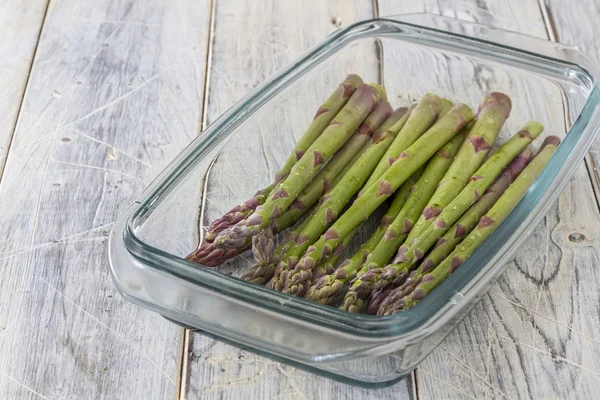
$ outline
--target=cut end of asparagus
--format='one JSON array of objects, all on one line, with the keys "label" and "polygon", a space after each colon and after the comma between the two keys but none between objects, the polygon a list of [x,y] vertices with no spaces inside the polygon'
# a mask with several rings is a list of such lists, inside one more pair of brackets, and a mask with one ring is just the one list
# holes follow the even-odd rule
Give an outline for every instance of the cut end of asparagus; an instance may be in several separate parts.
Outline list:
[{"label": "cut end of asparagus", "polygon": [[422,98],[414,107],[433,107],[438,115],[439,116],[443,107],[443,103],[441,98],[437,95],[432,93],[426,93]]},{"label": "cut end of asparagus", "polygon": [[539,154],[546,146],[551,145],[555,147],[558,147],[561,141],[559,137],[555,136],[548,136],[542,143],[539,149],[537,154]]},{"label": "cut end of asparagus", "polygon": [[504,93],[498,92],[493,92],[488,94],[482,103],[480,104],[479,109],[477,114],[479,115],[483,113],[489,109],[497,109],[501,110],[504,114],[506,119],[509,115],[512,107],[512,103],[510,97]]},{"label": "cut end of asparagus", "polygon": [[533,141],[536,138],[543,132],[544,128],[543,124],[537,121],[533,120],[527,123],[517,134],[522,137],[528,138]]},{"label": "cut end of asparagus", "polygon": [[361,77],[355,74],[349,74],[345,79],[342,84],[344,88],[344,94],[345,96],[349,96],[356,88],[364,83]]},{"label": "cut end of asparagus", "polygon": [[[356,107],[360,104],[371,104],[367,109],[372,110],[375,105],[380,99],[380,95],[377,89],[370,85],[362,84],[358,88],[351,97],[346,106]],[[338,124],[341,122],[334,118],[331,124]]]},{"label": "cut end of asparagus", "polygon": [[387,121],[392,113],[393,109],[388,101],[381,99],[377,104],[373,110],[369,115],[362,123],[357,130],[359,134],[366,135],[372,137],[375,131]]},{"label": "cut end of asparagus", "polygon": [[461,103],[453,107],[451,111],[455,111],[458,115],[459,116],[458,121],[458,125],[461,127],[467,126],[466,125],[475,118],[472,110],[468,105]]},{"label": "cut end of asparagus", "polygon": [[441,107],[440,116],[447,114],[455,105],[453,102],[448,99],[444,98],[441,98]]},{"label": "cut end of asparagus", "polygon": [[385,90],[382,86],[377,83],[370,83],[370,87],[371,85],[377,92],[379,96],[379,99],[386,101],[388,100],[387,94]]}]

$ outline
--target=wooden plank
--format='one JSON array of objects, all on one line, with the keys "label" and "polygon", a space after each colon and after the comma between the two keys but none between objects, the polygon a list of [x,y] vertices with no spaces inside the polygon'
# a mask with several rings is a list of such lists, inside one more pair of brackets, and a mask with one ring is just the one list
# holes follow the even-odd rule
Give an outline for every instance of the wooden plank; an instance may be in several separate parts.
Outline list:
[{"label": "wooden plank", "polygon": [[48,2],[47,0],[38,0],[26,2],[16,2],[8,0],[1,0],[0,5],[0,56],[0,177],[3,170],[14,130],[30,70],[33,57],[36,49]]},{"label": "wooden plank", "polygon": [[0,243],[0,371],[0,398],[85,398],[104,399],[127,398],[159,399],[172,398],[178,391],[178,354],[182,330],[155,314],[128,303],[119,296],[107,271],[106,236],[114,221],[152,179],[200,130],[210,6],[208,1],[99,1],[85,4],[74,0],[56,0],[51,3],[33,67],[12,147],[0,187]]},{"label": "wooden plank", "polygon": [[[600,369],[598,342],[600,335],[597,312],[599,275],[596,267],[600,254],[597,243],[599,215],[588,174],[582,165],[544,221],[530,238],[507,271],[484,299],[443,343],[417,369],[418,396],[424,398],[579,398],[591,398],[600,390],[598,376]],[[432,4],[421,2],[422,8],[417,10],[413,1],[410,12],[423,11],[479,22],[546,38],[544,23],[536,1],[507,2],[490,0],[466,2],[443,1]],[[486,81],[486,71],[470,71],[456,66],[451,70],[452,80],[462,86],[448,88],[441,86],[438,92],[459,93],[456,99],[468,98],[470,92],[461,87],[471,82],[488,84],[488,90],[507,85],[514,104],[523,107],[523,99],[530,99],[526,109],[513,109],[508,125],[512,128],[512,121],[532,117],[541,120],[551,134],[563,134],[562,109],[550,109],[537,115],[532,115],[536,99],[546,90],[553,89],[537,82],[520,80],[495,82]],[[379,0],[381,15],[408,12],[401,3]],[[425,90],[416,86],[415,91]],[[419,71],[410,71],[411,76]]]},{"label": "wooden plank", "polygon": [[[600,46],[597,39],[597,17],[600,11],[600,0],[584,0],[576,2],[562,2],[555,0],[540,0],[541,6],[544,13],[547,30],[551,40],[578,47],[596,63],[600,63]],[[596,140],[592,146],[586,158],[589,173],[592,180],[597,199],[600,195],[600,141]]]},{"label": "wooden plank", "polygon": [[[210,71],[209,100],[206,117],[209,124],[249,90],[337,28],[337,24],[346,25],[358,20],[373,17],[371,2],[360,1],[246,2],[223,0],[216,3],[216,24]],[[337,383],[211,340],[195,333],[189,353],[188,365],[187,399],[215,399],[219,398],[236,399],[250,398],[265,399],[363,398],[408,398],[407,383],[402,382],[392,388],[375,391],[365,390]],[[246,136],[259,140],[231,140],[225,155],[220,156],[209,177],[209,220],[268,182],[293,146],[294,138],[301,134],[300,128],[307,124],[307,110],[316,109],[329,90],[323,90],[323,83],[331,88],[348,72],[357,72],[367,81],[378,80],[378,65],[363,64],[374,57],[348,58],[339,58],[339,77],[329,76],[322,84],[300,90],[297,95],[280,105],[269,114],[277,118],[245,129]],[[244,162],[243,156],[261,154],[259,161]],[[368,44],[364,51],[375,51],[374,44]],[[241,269],[234,266],[231,271],[238,274]],[[279,140],[272,140],[276,132]]]}]

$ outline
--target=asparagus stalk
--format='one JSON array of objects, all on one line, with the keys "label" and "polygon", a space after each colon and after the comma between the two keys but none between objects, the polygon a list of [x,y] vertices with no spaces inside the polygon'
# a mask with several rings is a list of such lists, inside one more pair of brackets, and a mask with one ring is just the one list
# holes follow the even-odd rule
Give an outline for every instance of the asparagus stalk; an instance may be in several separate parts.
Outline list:
[{"label": "asparagus stalk", "polygon": [[241,204],[236,206],[217,219],[212,222],[207,229],[204,236],[204,242],[213,242],[218,233],[234,225],[240,221],[248,217],[259,205],[263,204],[275,185],[273,182],[272,184],[265,188],[257,191],[252,197]]},{"label": "asparagus stalk", "polygon": [[383,302],[389,298],[397,289],[397,284],[390,284],[383,287],[375,289],[368,298],[366,313],[370,315],[374,315],[378,314],[378,312]]},{"label": "asparagus stalk", "polygon": [[336,220],[338,215],[350,200],[363,185],[368,178],[399,130],[393,126],[386,133],[377,138],[377,142],[372,145],[361,155],[357,161],[342,178],[337,185],[322,197],[322,201],[302,233],[298,235],[294,243],[279,263],[274,276],[269,286],[278,291],[283,290],[289,269],[294,267],[298,260],[315,240]]},{"label": "asparagus stalk", "polygon": [[[377,132],[373,136],[374,144],[365,147],[364,155],[360,154],[359,159],[377,159],[382,156],[385,151],[398,133],[408,118],[408,112],[400,109],[391,115]],[[252,282],[265,285],[273,278],[278,261],[274,263],[268,264],[257,263],[244,274],[243,278]],[[304,229],[314,215],[315,209],[312,215],[306,218],[301,226],[292,231],[292,236],[286,243],[286,248],[284,252],[279,249],[278,255],[285,254],[295,239]],[[277,230],[282,230],[293,223],[293,219],[289,217],[290,210],[281,217],[277,219],[276,224]],[[351,160],[352,166],[358,163]],[[387,130],[384,129],[389,126]]]},{"label": "asparagus stalk", "polygon": [[[400,245],[406,238],[423,209],[435,191],[438,184],[456,155],[466,135],[462,132],[449,141],[428,163],[419,180],[415,185],[405,205],[395,219],[387,229],[383,237],[367,258],[358,276],[371,269],[380,268],[386,264]],[[346,300],[345,304],[354,304],[355,312],[360,312],[370,292],[364,292],[356,294],[350,293],[351,300]]]},{"label": "asparagus stalk", "polygon": [[425,253],[449,228],[470,206],[480,199],[481,195],[494,181],[506,166],[529,144],[542,132],[543,127],[539,122],[530,121],[525,127],[512,137],[495,152],[475,173],[471,178],[469,183],[452,202],[447,205],[442,211],[427,227],[414,243],[403,253],[396,257],[395,264],[389,265],[381,269],[374,269],[357,278],[351,289],[358,291],[370,291],[377,287],[381,287],[400,279],[404,279],[414,264],[423,257]]},{"label": "asparagus stalk", "polygon": [[511,102],[509,97],[499,92],[493,92],[486,96],[479,107],[477,118],[468,129],[468,135],[456,157],[427,206],[403,245],[397,250],[400,256],[421,233],[431,219],[438,215],[441,211],[464,187],[473,173],[479,168],[493,144],[500,130],[511,111]]},{"label": "asparagus stalk", "polygon": [[385,215],[381,219],[379,226],[370,237],[351,258],[345,260],[333,274],[328,274],[319,278],[313,277],[314,285],[310,287],[304,297],[322,304],[330,305],[333,300],[341,293],[346,283],[355,276],[356,272],[364,262],[367,256],[382,238],[387,228],[405,204],[410,194],[410,190],[418,180],[422,172],[421,168],[407,180],[397,192]]},{"label": "asparagus stalk", "polygon": [[360,231],[360,227],[358,227],[343,239],[342,243],[336,248],[332,257],[321,262],[315,269],[313,275],[313,279],[317,280],[323,276],[328,275],[333,273],[336,265],[340,258],[343,252],[348,246],[352,240],[356,232]]},{"label": "asparagus stalk", "polygon": [[438,119],[442,116],[448,113],[455,105],[453,102],[448,99],[444,98],[441,98],[441,107],[440,111],[438,115]]},{"label": "asparagus stalk", "polygon": [[477,226],[465,240],[443,261],[432,271],[424,275],[419,285],[411,292],[386,309],[385,314],[391,314],[413,307],[418,303],[441,283],[470,257],[479,246],[499,227],[521,200],[542,171],[556,150],[560,141],[558,137],[550,136],[541,150],[486,214],[480,220]]},{"label": "asparagus stalk", "polygon": [[[368,148],[374,134],[387,131],[407,113],[408,109],[403,106],[389,115],[389,103],[381,100],[378,105],[365,120],[351,139],[339,150],[310,183],[291,204],[284,214],[277,218],[276,223],[278,227],[290,225],[290,221],[296,221],[306,213],[318,200],[324,194],[337,184],[349,169]],[[387,119],[382,122],[382,117]]]},{"label": "asparagus stalk", "polygon": [[214,241],[216,246],[224,250],[233,249],[244,243],[246,238],[256,235],[261,230],[270,225],[271,221],[281,215],[316,174],[322,166],[349,138],[374,107],[381,97],[385,97],[383,88],[362,84],[354,93],[329,125],[295,164],[286,178],[279,182],[277,186],[271,193],[263,205],[257,208],[253,214],[246,219],[231,227],[220,232]]},{"label": "asparagus stalk", "polygon": [[[257,263],[242,275],[241,278],[250,282],[262,285],[266,285],[273,276],[277,264],[281,257],[289,248],[295,239],[302,231],[310,221],[310,216],[308,216],[294,229],[287,233],[285,238],[282,242],[273,252],[271,257],[262,257],[259,259],[255,256]],[[255,237],[261,236],[260,234]]]},{"label": "asparagus stalk", "polygon": [[275,182],[264,189],[260,190],[251,198],[245,202],[233,208],[218,219],[212,222],[205,235],[205,241],[212,241],[218,233],[244,219],[259,205],[263,204],[277,182],[278,182],[287,176],[295,164],[321,134],[346,103],[350,97],[363,82],[359,76],[351,74],[343,81],[323,104],[319,107],[312,122],[307,130],[298,141],[282,167],[275,177]]},{"label": "asparagus stalk", "polygon": [[478,201],[466,211],[463,215],[443,237],[439,239],[434,248],[427,256],[416,270],[411,272],[401,286],[387,293],[379,289],[372,292],[370,297],[369,308],[371,313],[376,306],[384,313],[386,307],[411,291],[414,286],[420,283],[424,274],[432,270],[444,260],[454,249],[475,227],[480,218],[486,214],[504,192],[531,160],[533,153],[530,148],[526,148],[506,167],[502,173]]},{"label": "asparagus stalk", "polygon": [[222,264],[228,260],[240,254],[248,249],[251,245],[251,238],[247,238],[238,248],[227,250],[222,250],[216,247],[214,243],[210,242],[203,243],[201,246],[186,257],[187,260],[201,264],[210,267],[214,267]]},{"label": "asparagus stalk", "polygon": [[363,195],[357,198],[352,205],[325,233],[314,245],[310,246],[286,281],[286,288],[296,284],[303,286],[312,280],[311,271],[322,258],[332,252],[342,239],[348,233],[364,220],[401,185],[448,141],[454,136],[474,117],[468,106],[462,104],[456,106],[400,155],[378,181],[374,183],[365,191]]},{"label": "asparagus stalk", "polygon": [[[323,193],[329,190],[329,181],[333,179],[364,145],[371,137],[376,129],[389,117],[392,112],[391,105],[385,100],[380,100],[373,110],[363,122],[356,132],[320,171],[307,187],[301,192],[298,198],[296,198],[286,213],[276,220],[275,230],[282,226],[290,224],[299,219],[309,210]],[[269,243],[268,238],[262,238],[253,242],[253,250],[259,254],[265,251],[265,249],[254,249],[255,246]],[[272,235],[272,233],[263,233],[262,231],[256,236],[265,235]],[[387,126],[392,125],[389,122]]]},{"label": "asparagus stalk", "polygon": [[400,212],[387,229],[385,234],[378,244],[366,260],[369,269],[384,266],[396,251],[398,247],[405,239],[419,216],[435,191],[438,184],[453,161],[465,137],[465,133],[461,132],[453,138],[432,157],[420,178],[413,188],[408,200]]},{"label": "asparagus stalk", "polygon": [[366,189],[379,179],[399,156],[405,150],[434,124],[442,108],[442,101],[436,94],[426,94],[415,107],[402,129],[386,152],[365,184]]}]

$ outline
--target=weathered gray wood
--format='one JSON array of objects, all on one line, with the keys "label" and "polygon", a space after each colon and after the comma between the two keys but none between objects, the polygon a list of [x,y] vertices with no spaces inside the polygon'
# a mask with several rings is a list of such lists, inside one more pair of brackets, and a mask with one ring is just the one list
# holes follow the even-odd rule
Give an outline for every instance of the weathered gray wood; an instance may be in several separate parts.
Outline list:
[{"label": "weathered gray wood", "polygon": [[200,130],[210,5],[208,1],[107,1],[85,2],[58,0],[51,2],[30,77],[12,147],[0,187],[0,321],[0,398],[97,399],[172,399],[178,391],[179,353],[182,330],[158,316],[126,302],[118,294],[107,272],[106,236],[114,221],[152,179]]},{"label": "weathered gray wood", "polygon": [[[588,174],[582,165],[548,216],[525,245],[508,270],[485,298],[444,342],[417,368],[418,397],[423,398],[550,398],[592,398],[599,392],[598,377],[600,362],[598,355],[598,286],[600,278],[596,270],[600,254],[596,240],[599,217]],[[487,24],[546,38],[545,27],[536,1],[515,2],[491,1],[464,2],[444,1],[433,4],[425,3],[421,9],[416,9],[413,1],[410,10],[400,3],[380,0],[381,15],[405,12],[425,11]],[[513,111],[508,125],[527,116],[542,120],[551,134],[565,134],[561,109],[550,109],[540,115],[530,115],[536,102],[523,109],[515,109],[524,105],[519,99],[528,99],[532,102],[543,101],[544,86],[531,81],[508,80],[504,82],[485,82],[485,70],[471,72],[467,68],[452,78],[457,84],[450,88],[439,88],[450,93],[460,93],[469,79],[488,84],[490,90],[499,86],[513,97]]]},{"label": "weathered gray wood", "polygon": [[[551,39],[566,44],[578,47],[594,61],[600,64],[600,44],[597,39],[598,28],[597,23],[597,17],[600,13],[600,0],[584,0],[576,2],[563,2],[556,0],[541,0],[541,6],[545,14],[546,27]],[[586,158],[589,173],[594,185],[596,196],[600,196],[600,141],[596,140]]]},{"label": "weathered gray wood", "polygon": [[1,0],[0,5],[0,62],[0,174],[2,173],[10,145],[12,135],[14,131],[18,113],[25,89],[33,57],[38,41],[48,1],[44,0],[38,0],[26,2],[6,0]]},{"label": "weathered gray wood", "polygon": [[[209,124],[249,90],[337,28],[336,24],[346,25],[358,20],[372,17],[374,11],[369,1],[249,2],[236,2],[225,0],[216,3],[216,22],[210,71],[208,110],[206,116]],[[254,355],[195,334],[190,351],[187,394],[190,399],[245,398],[268,399],[361,398],[389,398],[399,399],[408,397],[407,384],[403,382],[391,388],[377,391],[368,391],[337,383]],[[212,220],[222,210],[228,209],[260,187],[266,185],[293,146],[294,138],[301,134],[301,127],[306,126],[313,111],[347,72],[357,72],[367,81],[377,80],[379,68],[371,64],[374,57],[342,58],[337,61],[339,65],[339,78],[330,77],[324,82],[330,87],[324,90],[323,84],[298,91],[298,95],[269,114],[284,117],[271,121],[263,120],[260,126],[245,129],[247,139],[232,140],[211,171],[208,186],[210,203],[207,219]],[[244,156],[261,154],[260,161],[244,162]],[[375,51],[374,44],[367,44],[364,51]],[[233,263],[232,272],[239,272],[238,263]],[[272,140],[276,132],[278,140]]]}]

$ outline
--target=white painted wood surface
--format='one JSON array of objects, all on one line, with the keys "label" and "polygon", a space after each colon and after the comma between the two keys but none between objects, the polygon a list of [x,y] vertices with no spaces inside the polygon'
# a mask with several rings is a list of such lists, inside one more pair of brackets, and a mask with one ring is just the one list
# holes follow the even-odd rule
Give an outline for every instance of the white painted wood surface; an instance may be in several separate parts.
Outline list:
[{"label": "white painted wood surface", "polygon": [[[384,390],[369,391],[338,384],[188,332],[185,336],[183,366],[180,362],[182,330],[118,297],[106,270],[105,236],[113,221],[161,169],[199,132],[201,121],[211,122],[253,87],[340,25],[373,16],[426,11],[546,37],[546,27],[555,27],[559,40],[579,46],[599,59],[594,11],[599,9],[598,0],[585,0],[582,5],[546,0],[555,24],[545,20],[536,0],[435,0],[396,1],[384,0],[259,2],[226,0],[176,1],[105,0],[83,4],[74,0],[52,0],[44,18],[45,2],[0,2],[0,146],[7,146],[17,125],[0,187],[0,374],[0,399],[42,398],[169,399],[178,396],[191,399],[404,398],[442,399],[483,398],[592,398],[600,392],[600,326],[599,221],[598,205],[593,193],[594,157],[579,169],[558,202],[493,290],[417,370],[415,392],[408,381]],[[561,121],[550,109],[543,122],[552,130],[561,130]],[[214,31],[210,30],[211,9],[214,16]],[[535,87],[525,84],[523,91],[536,91]],[[44,19],[44,28],[36,48],[37,38]],[[527,109],[512,112],[525,117]],[[205,78],[209,84],[205,103]],[[207,58],[208,42],[213,49]]]},{"label": "white painted wood surface", "polygon": [[0,2],[0,149],[0,175],[2,172],[16,123],[19,110],[29,75],[31,64],[37,45],[48,2],[47,0],[17,1],[4,0]]},{"label": "white painted wood surface", "polygon": [[116,218],[162,168],[199,132],[202,106],[210,5],[208,1],[96,1],[52,0],[48,10],[3,179],[0,184],[0,326],[0,399],[38,398],[53,399],[172,399],[178,394],[179,352],[182,329],[151,313],[126,302],[117,293],[107,270],[106,236]]}]

